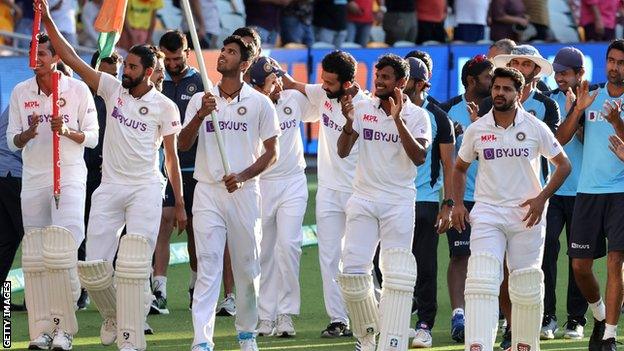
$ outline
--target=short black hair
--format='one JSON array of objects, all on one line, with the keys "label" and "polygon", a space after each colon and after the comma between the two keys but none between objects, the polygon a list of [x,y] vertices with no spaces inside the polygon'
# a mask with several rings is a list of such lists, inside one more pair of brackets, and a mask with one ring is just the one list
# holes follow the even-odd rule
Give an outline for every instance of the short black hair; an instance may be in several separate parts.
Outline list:
[{"label": "short black hair", "polygon": [[353,82],[355,78],[357,63],[352,55],[344,51],[339,50],[335,50],[323,57],[322,64],[322,69],[326,72],[336,74],[340,83]]},{"label": "short black hair", "polygon": [[488,59],[482,59],[480,60],[476,58],[472,58],[466,62],[462,68],[461,75],[461,81],[464,87],[467,87],[467,76],[477,77],[486,70],[490,70],[494,68],[493,62]]},{"label": "short black hair", "polygon": [[240,49],[241,61],[248,61],[252,59],[254,55],[255,51],[254,45],[244,41],[241,36],[237,35],[232,35],[228,37],[223,41],[223,46],[233,43],[238,45]]},{"label": "short black hair", "polygon": [[610,52],[610,51],[614,49],[619,51],[624,52],[624,39],[617,39],[613,41],[612,41],[609,46],[607,50],[606,56],[607,58]]},{"label": "short black hair", "polygon": [[232,34],[232,35],[236,35],[242,37],[251,37],[255,48],[255,53],[257,54],[258,53],[260,49],[262,44],[261,42],[261,38],[257,30],[253,27],[240,27],[235,30]]},{"label": "short black hair", "polygon": [[157,53],[153,46],[145,44],[141,44],[139,45],[135,45],[130,48],[129,53],[136,55],[140,57],[141,63],[144,69],[150,68],[154,68],[156,65],[157,57]]},{"label": "short black hair", "polygon": [[71,77],[72,74],[70,73],[72,72],[70,68],[65,64],[61,61],[58,61],[56,65],[56,69],[66,76]]},{"label": "short black hair", "polygon": [[380,70],[388,66],[392,67],[395,75],[396,80],[404,78],[409,78],[410,67],[408,62],[399,56],[394,54],[385,54],[379,58],[379,60],[375,66],[376,70]]},{"label": "short black hair", "polygon": [[56,52],[53,46],[49,37],[46,33],[40,32],[37,36],[37,40],[38,44],[41,44],[48,43],[48,46],[50,51],[52,55],[56,55]]},{"label": "short black hair", "polygon": [[521,91],[525,84],[525,80],[524,77],[520,71],[514,68],[508,67],[500,67],[495,69],[493,74],[492,85],[493,85],[496,78],[509,78],[513,81],[516,91],[519,92]]},{"label": "short black hair", "polygon": [[159,41],[159,46],[168,50],[169,51],[174,52],[180,49],[184,50],[188,49],[188,43],[185,34],[178,30],[169,30],[162,35]]},{"label": "short black hair", "polygon": [[419,50],[411,50],[405,57],[405,59],[412,57],[419,59],[424,62],[428,69],[430,76],[433,72],[433,62],[431,57],[427,52]]},{"label": "short black hair", "polygon": [[[105,57],[100,59],[100,61],[109,64],[114,64],[121,63],[122,59],[120,55],[115,51],[113,51],[109,57]],[[90,64],[92,68],[95,68],[100,52],[96,51],[91,58]]]}]

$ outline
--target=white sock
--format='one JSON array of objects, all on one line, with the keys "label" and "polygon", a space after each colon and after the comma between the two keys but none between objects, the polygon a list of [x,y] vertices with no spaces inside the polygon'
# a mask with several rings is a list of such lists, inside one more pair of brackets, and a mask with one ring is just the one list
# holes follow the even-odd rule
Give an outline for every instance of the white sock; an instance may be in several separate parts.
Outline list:
[{"label": "white sock", "polygon": [[165,276],[154,276],[152,282],[152,290],[153,292],[160,291],[162,295],[162,296],[166,298],[167,292],[166,287],[167,281],[167,277]]},{"label": "white sock", "polygon": [[194,289],[195,284],[197,279],[197,272],[191,270],[191,273],[189,285],[189,289]]},{"label": "white sock", "polygon": [[452,311],[452,316],[455,316],[457,314],[462,314],[463,316],[464,312],[464,309],[462,308],[457,308]]},{"label": "white sock", "polygon": [[601,297],[599,300],[593,303],[589,303],[589,306],[592,311],[593,315],[596,320],[601,321],[605,319],[606,317],[606,307]]},{"label": "white sock", "polygon": [[605,330],[603,338],[603,340],[606,340],[610,338],[616,338],[617,325],[605,324]]}]

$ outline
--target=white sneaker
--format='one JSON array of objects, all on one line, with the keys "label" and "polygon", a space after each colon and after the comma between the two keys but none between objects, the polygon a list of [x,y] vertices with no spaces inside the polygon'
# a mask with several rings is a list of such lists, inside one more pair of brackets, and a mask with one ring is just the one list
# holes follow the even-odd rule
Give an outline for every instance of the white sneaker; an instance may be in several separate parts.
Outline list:
[{"label": "white sneaker", "polygon": [[551,316],[544,316],[541,329],[540,332],[540,339],[543,340],[551,340],[555,339],[555,334],[558,330],[558,325],[556,320]]},{"label": "white sneaker", "polygon": [[149,324],[148,324],[146,320],[144,323],[144,335],[152,335],[154,334],[153,330]]},{"label": "white sneaker", "polygon": [[291,337],[296,335],[296,333],[292,319],[290,315],[286,314],[280,314],[277,318],[276,335],[282,337]]},{"label": "white sneaker", "polygon": [[100,333],[100,337],[102,345],[107,346],[111,345],[116,342],[117,332],[116,320],[113,318],[106,318],[103,322],[101,326]]},{"label": "white sneaker", "polygon": [[568,320],[567,324],[566,325],[566,329],[564,335],[564,339],[577,340],[581,340],[584,336],[584,328],[581,324],[574,320]]},{"label": "white sneaker", "polygon": [[411,346],[413,348],[431,348],[432,346],[432,340],[431,331],[427,329],[419,328],[416,331],[416,335],[412,341]]},{"label": "white sneaker", "polygon": [[376,349],[376,343],[375,334],[367,334],[367,335],[363,337],[358,339],[355,345],[355,351],[375,351]]},{"label": "white sneaker", "polygon": [[273,321],[267,320],[260,320],[257,329],[258,336],[272,336],[274,332],[274,327],[275,323]]},{"label": "white sneaker", "polygon": [[28,349],[31,350],[48,350],[50,347],[52,343],[53,339],[49,334],[43,333],[37,337],[33,340],[29,342],[29,346]]},{"label": "white sneaker", "polygon": [[208,345],[208,343],[204,342],[204,343],[193,345],[191,351],[212,351],[212,350]]},{"label": "white sneaker", "polygon": [[236,314],[235,295],[233,294],[229,294],[217,305],[216,312],[217,310],[216,315],[219,316],[235,316]]},{"label": "white sneaker", "polygon": [[56,330],[54,333],[54,337],[52,342],[51,345],[51,349],[54,350],[60,350],[64,351],[71,350],[72,346],[73,336],[72,336],[61,330]]},{"label": "white sneaker", "polygon": [[256,342],[256,340],[253,336],[252,338],[241,340],[239,340],[240,348],[241,351],[259,351]]}]

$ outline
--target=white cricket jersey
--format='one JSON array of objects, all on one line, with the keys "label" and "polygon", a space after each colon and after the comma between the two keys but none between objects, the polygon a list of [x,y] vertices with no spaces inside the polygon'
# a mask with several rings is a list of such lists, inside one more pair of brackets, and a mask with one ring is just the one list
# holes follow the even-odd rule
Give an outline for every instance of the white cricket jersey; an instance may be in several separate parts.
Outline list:
[{"label": "white cricket jersey", "polygon": [[[280,129],[278,119],[274,105],[268,97],[256,91],[247,84],[243,84],[239,95],[229,102],[220,95],[218,86],[214,86],[211,92],[216,97],[217,107],[216,111],[226,156],[232,173],[240,173],[250,166],[261,156],[263,148],[263,141],[280,135]],[[195,167],[194,178],[200,182],[225,186],[222,180],[225,174],[221,160],[215,133],[215,129],[210,114],[202,122],[198,135],[198,144]],[[194,94],[189,102],[186,112],[184,126],[188,125],[200,108],[204,92]],[[257,184],[257,177],[246,182],[244,186]]]},{"label": "white cricket jersey", "polygon": [[306,166],[304,156],[300,125],[302,118],[307,112],[309,108],[309,103],[305,95],[296,90],[286,90],[281,92],[275,108],[277,113],[281,134],[278,140],[279,144],[279,156],[275,164],[261,174],[261,179],[270,180],[283,179],[295,175],[303,173]]},{"label": "white cricket jersey", "polygon": [[133,97],[126,88],[122,88],[122,82],[107,74],[100,74],[100,80],[97,93],[105,100],[107,111],[107,122],[103,144],[102,182],[115,184],[136,185],[163,182],[163,177],[159,169],[159,150],[163,137],[178,133],[181,129],[181,125],[179,111],[175,103],[159,92],[153,87],[146,94],[139,98]]},{"label": "white cricket jersey", "polygon": [[[396,124],[391,116],[386,115],[385,111],[381,108],[379,98],[358,101],[355,105],[353,129],[359,136],[356,143],[359,148],[359,156],[356,168],[353,189],[354,195],[370,201],[392,204],[414,203],[416,194],[415,183],[417,167],[408,156],[401,141]],[[406,100],[403,105],[401,116],[407,128],[415,139],[425,139],[431,144],[431,125],[427,112],[423,109]]]},{"label": "white cricket jersey", "polygon": [[541,172],[541,164],[540,155],[550,159],[564,152],[561,146],[547,125],[522,108],[518,108],[514,123],[506,129],[496,125],[492,110],[469,126],[464,133],[463,142],[457,156],[469,164],[479,158],[475,189],[475,201],[499,206],[516,207],[528,199],[536,197],[543,189],[540,182]]},{"label": "white cricket jersey", "polygon": [[[34,114],[39,115],[38,134],[25,145],[22,152],[23,166],[22,185],[23,189],[34,189],[52,186],[53,182],[53,162],[51,121],[52,115],[52,95],[48,96],[41,93],[35,77],[19,83],[14,89],[10,99],[9,121],[6,133],[8,147],[14,152],[18,149],[14,142],[14,137],[29,128],[29,122]],[[68,128],[83,132],[85,137],[84,142],[79,144],[64,136],[60,137],[60,151],[61,185],[70,182],[86,182],[87,171],[84,160],[84,147],[94,148],[98,142],[98,129],[97,114],[91,92],[84,82],[62,75],[59,82],[59,114]]]},{"label": "white cricket jersey", "polygon": [[[346,122],[346,118],[342,114],[341,105],[338,99],[329,99],[321,84],[308,84],[305,88],[307,96],[313,106],[318,109],[318,113],[305,120],[307,122],[314,122],[320,120],[319,129],[318,148],[317,152],[318,156],[318,185],[334,190],[351,193],[358,155],[358,147],[355,145],[349,156],[343,159],[338,156],[337,149],[337,141]],[[369,99],[361,90],[352,98],[354,103],[364,99]]]}]

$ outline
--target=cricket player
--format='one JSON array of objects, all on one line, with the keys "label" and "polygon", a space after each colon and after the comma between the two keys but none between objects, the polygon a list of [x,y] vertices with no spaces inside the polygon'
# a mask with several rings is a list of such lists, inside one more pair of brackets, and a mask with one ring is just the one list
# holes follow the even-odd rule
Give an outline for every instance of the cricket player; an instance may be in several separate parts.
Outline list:
[{"label": "cricket player", "polygon": [[[469,220],[472,227],[470,242],[471,255],[469,259],[465,287],[465,351],[492,350],[496,334],[499,306],[498,300],[499,288],[503,278],[503,261],[505,254],[510,273],[509,278],[509,292],[512,304],[511,323],[511,350],[539,350],[540,322],[542,318],[544,286],[541,265],[545,236],[545,217],[544,210],[548,200],[560,186],[570,172],[571,167],[566,155],[556,138],[544,123],[520,107],[521,92],[525,84],[523,75],[516,69],[504,67],[494,70],[491,95],[494,105],[492,110],[467,127],[457,159],[453,177],[455,202],[452,219],[455,229],[461,233]],[[479,159],[475,190],[475,204],[469,216],[463,201],[468,167],[477,158]],[[546,186],[542,187],[540,180],[541,156],[548,158],[555,166],[555,170]]]},{"label": "cricket player", "polygon": [[266,95],[273,101],[279,119],[281,134],[278,140],[281,156],[273,166],[260,175],[260,192],[262,200],[262,238],[260,248],[260,286],[258,303],[259,315],[258,335],[294,336],[296,333],[291,316],[299,314],[301,302],[300,297],[299,274],[301,247],[303,239],[301,228],[308,198],[307,182],[304,171],[305,164],[300,127],[301,119],[308,111],[309,104],[305,95],[295,90],[282,90],[281,77],[284,73],[275,61],[266,57],[259,57],[250,68],[250,83],[257,90]]},{"label": "cricket player", "polygon": [[[35,76],[16,85],[11,94],[8,125],[6,133],[8,148],[13,151],[22,150],[23,168],[21,198],[22,219],[24,228],[22,265],[25,279],[25,297],[28,313],[30,349],[46,349],[71,350],[74,335],[79,331],[75,311],[80,293],[80,285],[77,272],[77,250],[84,238],[84,216],[85,188],[87,171],[83,156],[85,147],[94,148],[98,141],[98,124],[94,102],[88,87],[81,81],[61,74],[59,82],[59,116],[52,115],[52,78],[59,60],[58,53],[47,35],[39,33]],[[53,181],[52,140],[54,131],[60,134],[61,197],[57,207],[53,196]]]},{"label": "cricket player", "polygon": [[[192,313],[194,329],[193,351],[214,351],[213,339],[216,307],[219,295],[224,249],[227,240],[232,262],[234,279],[237,290],[236,301],[237,311],[235,324],[241,351],[258,351],[255,336],[258,314],[256,303],[260,269],[258,261],[258,245],[261,238],[261,220],[260,195],[257,176],[274,163],[278,155],[278,138],[280,130],[275,108],[269,98],[243,82],[243,74],[248,69],[254,48],[234,34],[224,40],[222,49],[217,61],[217,70],[222,76],[220,82],[210,92],[194,94],[187,108],[184,127],[180,137],[180,150],[188,150],[198,139],[198,145],[194,176],[198,182],[195,189],[193,213],[198,263],[198,275],[195,287]],[[231,174],[225,174],[219,154],[215,133],[217,127],[222,131],[224,151],[231,168]],[[219,125],[215,126],[210,117],[211,112],[217,114]]]},{"label": "cricket player", "polygon": [[[338,140],[337,152],[340,157],[347,157],[355,144],[359,144],[359,152],[353,187],[354,191],[347,203],[345,245],[342,255],[343,265],[338,280],[351,320],[352,332],[358,339],[356,350],[376,351],[376,335],[380,333],[378,350],[407,350],[413,291],[416,281],[416,262],[411,250],[414,231],[416,188],[415,190],[416,167],[425,161],[428,146],[431,142],[431,126],[425,110],[413,104],[403,93],[410,71],[409,64],[399,56],[388,54],[380,57],[375,67],[375,98],[354,103],[350,95],[341,98],[342,108],[346,121]],[[382,291],[379,307],[375,298],[371,271],[374,254],[380,244],[380,269],[383,275]]]},{"label": "cricket player", "polygon": [[[325,56],[322,61],[321,84],[304,84],[296,82],[286,74],[283,79],[285,89],[296,89],[307,96],[313,108],[317,109],[317,113],[305,118],[306,122],[320,121],[319,128],[318,161],[318,187],[316,201],[316,213],[320,268],[322,277],[325,308],[330,320],[329,324],[321,333],[321,337],[330,338],[344,336],[351,336],[345,304],[336,280],[339,270],[345,227],[347,201],[351,195],[357,157],[358,145],[353,146],[348,157],[340,158],[335,147],[346,120],[342,112],[339,100],[347,94],[347,90],[353,90],[357,64],[354,58],[347,52],[336,50]],[[369,98],[358,88],[352,99],[354,103]]]},{"label": "cricket player", "polygon": [[[144,350],[146,346],[143,328],[151,300],[149,281],[152,256],[156,242],[161,211],[164,180],[158,168],[160,143],[164,143],[165,165],[173,186],[176,199],[176,217],[181,228],[185,226],[186,219],[177,151],[177,134],[181,128],[178,110],[175,104],[155,89],[150,82],[157,58],[156,50],[146,45],[139,45],[132,48],[124,62],[124,68],[121,82],[109,75],[95,71],[79,57],[59,32],[49,15],[47,0],[37,1],[42,7],[42,20],[61,59],[83,78],[85,82],[105,100],[108,117],[103,148],[102,182],[93,195],[89,222],[87,248],[87,261],[79,263],[79,274],[81,282],[98,308],[103,319],[100,335],[103,345],[109,345],[117,341],[118,348],[123,351]],[[125,224],[128,234],[118,239]],[[114,278],[112,262],[116,255]]]},{"label": "cricket player", "polygon": [[[621,214],[624,207],[624,164],[609,149],[610,144],[609,137],[613,135],[624,138],[624,125],[621,114],[621,103],[624,93],[624,40],[615,40],[609,45],[606,55],[606,64],[607,82],[590,94],[588,83],[583,83],[573,107],[557,133],[558,138],[563,142],[571,140],[582,123],[583,127],[583,157],[573,214],[568,255],[573,258],[572,265],[577,285],[588,303],[594,318],[593,330],[589,340],[589,351],[616,350],[616,332],[622,304],[622,262],[624,262],[624,218]],[[606,302],[602,301],[599,285],[592,270],[594,258],[599,255],[604,235],[608,240],[607,267]]]}]

